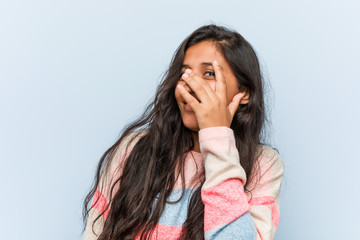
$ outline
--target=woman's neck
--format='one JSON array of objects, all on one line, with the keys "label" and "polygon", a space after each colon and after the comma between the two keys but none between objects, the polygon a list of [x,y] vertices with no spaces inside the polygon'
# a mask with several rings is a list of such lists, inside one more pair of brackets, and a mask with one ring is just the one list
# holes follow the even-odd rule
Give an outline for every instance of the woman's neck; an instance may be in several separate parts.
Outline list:
[{"label": "woman's neck", "polygon": [[193,139],[194,143],[194,147],[193,147],[192,151],[199,152],[200,154],[200,150],[199,141],[198,132],[192,132]]}]

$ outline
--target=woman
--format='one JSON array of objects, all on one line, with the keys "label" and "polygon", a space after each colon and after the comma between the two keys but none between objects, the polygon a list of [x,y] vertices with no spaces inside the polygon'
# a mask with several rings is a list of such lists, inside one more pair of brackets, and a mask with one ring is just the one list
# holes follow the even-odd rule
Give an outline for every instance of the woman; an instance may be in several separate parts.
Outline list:
[{"label": "woman", "polygon": [[[147,107],[143,115],[126,129],[118,141],[106,151],[99,162],[94,185],[84,202],[85,239],[196,239],[274,239],[279,219],[279,195],[283,170],[282,160],[277,152],[272,148],[260,143],[260,136],[265,118],[262,80],[258,60],[254,51],[248,42],[237,32],[213,24],[199,28],[183,41],[176,51],[163,81],[158,87],[154,101]],[[92,200],[91,208],[87,207]]]}]

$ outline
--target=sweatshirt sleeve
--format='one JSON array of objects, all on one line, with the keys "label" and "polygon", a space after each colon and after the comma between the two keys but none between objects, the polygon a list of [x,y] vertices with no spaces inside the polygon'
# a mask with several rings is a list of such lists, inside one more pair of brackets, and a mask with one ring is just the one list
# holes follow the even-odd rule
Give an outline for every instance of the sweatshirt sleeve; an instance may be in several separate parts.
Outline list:
[{"label": "sweatshirt sleeve", "polygon": [[249,202],[251,207],[250,212],[254,220],[255,225],[257,229],[257,235],[256,240],[261,240],[274,239],[278,225],[280,216],[280,191],[283,173],[283,163],[281,158],[277,152],[271,148],[264,146],[259,160],[260,176],[258,183],[254,182],[248,184],[249,189],[255,188],[251,192],[251,198]]},{"label": "sweatshirt sleeve", "polygon": [[[110,171],[104,171],[101,176],[100,181],[95,191],[94,196],[92,200],[91,206],[84,234],[84,240],[97,240],[102,231],[104,226],[104,223],[108,216],[110,210],[110,206],[108,206],[110,197],[110,189],[116,178],[115,174],[114,167],[110,167]],[[104,212],[96,222],[95,219],[103,212]],[[115,190],[116,192],[116,187]]]},{"label": "sweatshirt sleeve", "polygon": [[[244,190],[244,186],[247,180],[245,172],[241,165],[237,148],[236,147],[234,135],[232,129],[225,127],[213,127],[200,130],[199,134],[200,150],[205,162],[205,181],[202,187],[201,194],[202,200],[204,204],[204,225],[205,239],[235,239],[252,240],[256,239],[267,240],[273,239],[273,235],[266,233],[270,230],[262,224],[259,224],[259,221],[271,222],[272,217],[267,210],[259,209],[255,210],[257,216],[253,218],[252,211],[252,204],[250,204]],[[260,201],[259,204],[269,207]]]},{"label": "sweatshirt sleeve", "polygon": [[[123,143],[116,149],[114,154],[113,161],[110,161],[101,174],[100,180],[93,197],[84,233],[84,240],[96,240],[99,236],[103,230],[105,220],[106,220],[109,214],[111,205],[109,205],[111,187],[115,182],[122,174],[122,165],[123,161],[131,152],[135,144],[145,132],[145,130],[139,134],[133,133],[125,139]],[[117,192],[119,187],[119,183],[113,188],[113,195]],[[129,140],[135,137],[134,141],[130,143],[128,149],[125,148],[128,144]],[[96,222],[95,219],[104,211],[104,212]]]}]

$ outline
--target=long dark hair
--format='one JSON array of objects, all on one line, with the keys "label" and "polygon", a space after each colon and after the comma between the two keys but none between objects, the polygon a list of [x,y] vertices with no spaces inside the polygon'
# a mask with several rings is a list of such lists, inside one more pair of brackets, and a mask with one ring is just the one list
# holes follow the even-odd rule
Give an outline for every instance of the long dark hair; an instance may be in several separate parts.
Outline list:
[{"label": "long dark hair", "polygon": [[[85,224],[90,210],[89,204],[93,198],[100,181],[101,176],[114,158],[115,152],[129,135],[134,139],[138,132],[145,132],[134,145],[131,151],[123,162],[121,176],[116,179],[111,187],[111,198],[107,204],[111,206],[102,231],[98,239],[102,240],[113,239],[119,240],[132,239],[140,235],[142,239],[149,239],[163,211],[168,198],[179,175],[184,179],[184,167],[185,154],[194,148],[194,143],[191,131],[184,126],[174,94],[176,85],[180,78],[185,51],[191,46],[204,41],[210,41],[215,44],[230,66],[237,80],[239,89],[247,91],[250,95],[248,104],[239,106],[232,121],[231,128],[234,132],[237,147],[242,166],[247,174],[248,179],[247,183],[254,181],[258,174],[257,159],[260,154],[259,149],[265,117],[262,77],[257,56],[250,44],[238,33],[225,27],[210,24],[197,29],[180,44],[173,57],[169,67],[157,89],[153,102],[149,103],[144,112],[136,121],[126,127],[121,136],[102,156],[98,165],[93,187],[84,200],[83,215]],[[194,191],[189,204],[187,219],[184,224],[180,239],[204,239],[204,206],[201,199],[201,186]],[[180,167],[180,172],[175,171],[177,163]],[[114,191],[116,183],[119,190]],[[96,220],[105,213],[103,211]]]}]

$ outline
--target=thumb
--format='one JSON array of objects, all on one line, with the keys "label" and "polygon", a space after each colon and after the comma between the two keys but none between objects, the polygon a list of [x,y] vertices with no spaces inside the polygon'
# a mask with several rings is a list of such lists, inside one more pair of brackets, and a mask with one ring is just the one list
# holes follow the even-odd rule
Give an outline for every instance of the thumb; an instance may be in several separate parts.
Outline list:
[{"label": "thumb", "polygon": [[229,103],[228,108],[230,112],[231,116],[232,119],[237,109],[242,98],[243,96],[244,98],[245,93],[243,92],[236,94],[233,98],[231,102]]}]

